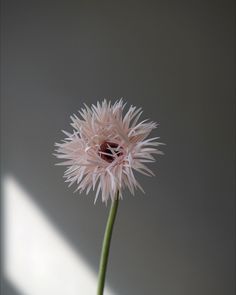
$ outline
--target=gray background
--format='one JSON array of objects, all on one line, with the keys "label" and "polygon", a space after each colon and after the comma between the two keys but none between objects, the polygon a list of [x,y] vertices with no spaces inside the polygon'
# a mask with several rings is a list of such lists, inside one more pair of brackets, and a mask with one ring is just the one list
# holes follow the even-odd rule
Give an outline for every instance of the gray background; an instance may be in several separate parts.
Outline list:
[{"label": "gray background", "polygon": [[[138,192],[134,198],[128,194],[121,203],[114,233],[107,279],[113,289],[119,294],[204,295],[234,295],[234,117],[234,65],[233,61],[234,47],[234,12],[233,1],[62,1],[23,1],[9,0],[2,3],[2,110],[2,175],[10,173],[35,197],[35,201],[71,244],[82,253],[90,265],[97,271],[101,242],[108,210],[100,201],[94,208],[92,194],[88,197],[74,197],[62,180],[63,167],[54,167],[55,160],[52,155],[54,142],[62,139],[61,129],[69,130],[69,116],[81,107],[83,102],[90,104],[100,99],[124,97],[129,103],[144,107],[144,116],[160,123],[160,127],[152,134],[159,136],[168,145],[164,148],[165,154],[152,166],[157,178],[140,178],[147,195]],[[7,282],[3,286],[3,295],[19,294]]]}]

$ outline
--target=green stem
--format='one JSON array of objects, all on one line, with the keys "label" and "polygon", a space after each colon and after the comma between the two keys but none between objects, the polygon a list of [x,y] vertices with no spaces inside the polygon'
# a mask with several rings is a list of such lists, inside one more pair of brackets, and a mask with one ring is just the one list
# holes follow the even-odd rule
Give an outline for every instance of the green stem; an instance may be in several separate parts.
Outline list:
[{"label": "green stem", "polygon": [[101,254],[99,270],[98,283],[97,295],[102,295],[103,293],[105,281],[106,272],[110,245],[112,234],[113,227],[118,207],[119,199],[119,192],[118,190],[116,197],[116,199],[112,202],[108,218],[105,232],[103,242]]}]

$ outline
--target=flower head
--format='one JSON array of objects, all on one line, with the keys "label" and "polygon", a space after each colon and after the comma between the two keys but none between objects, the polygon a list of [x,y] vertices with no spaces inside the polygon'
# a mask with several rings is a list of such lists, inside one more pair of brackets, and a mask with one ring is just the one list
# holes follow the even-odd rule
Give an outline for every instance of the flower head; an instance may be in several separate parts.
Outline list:
[{"label": "flower head", "polygon": [[113,201],[118,190],[122,199],[122,191],[126,186],[133,195],[136,188],[143,190],[134,175],[134,170],[149,176],[155,175],[145,164],[146,163],[155,161],[153,154],[163,154],[157,147],[162,144],[156,141],[158,137],[146,139],[153,129],[157,127],[156,123],[145,120],[138,122],[142,113],[142,109],[131,105],[125,115],[123,113],[125,105],[121,99],[113,104],[103,99],[102,103],[97,102],[97,105],[92,105],[90,109],[87,105],[79,111],[80,117],[76,115],[71,116],[73,133],[63,132],[66,136],[65,140],[60,143],[56,143],[56,157],[65,160],[58,164],[67,166],[64,176],[69,185],[76,184],[77,186],[76,191],[89,193],[91,189],[96,190],[95,203],[101,191],[102,201],[107,202],[110,197]]}]

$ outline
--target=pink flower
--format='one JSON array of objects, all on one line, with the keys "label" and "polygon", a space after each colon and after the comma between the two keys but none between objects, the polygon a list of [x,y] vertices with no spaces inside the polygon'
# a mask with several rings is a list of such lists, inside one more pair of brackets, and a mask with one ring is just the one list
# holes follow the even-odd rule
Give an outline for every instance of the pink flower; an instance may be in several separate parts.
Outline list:
[{"label": "pink flower", "polygon": [[155,174],[144,164],[155,161],[153,154],[164,154],[156,148],[163,143],[155,141],[160,137],[146,139],[152,130],[157,127],[156,123],[145,120],[137,123],[142,113],[141,109],[131,105],[125,115],[123,113],[125,105],[121,99],[113,104],[104,100],[96,105],[92,105],[90,109],[87,105],[79,112],[80,118],[76,115],[71,116],[73,133],[63,132],[66,136],[65,140],[61,143],[56,143],[56,157],[65,160],[58,165],[66,165],[67,169],[64,174],[65,181],[70,183],[69,186],[73,184],[78,185],[76,191],[82,192],[86,190],[87,195],[91,189],[96,190],[95,203],[100,191],[101,193],[103,202],[107,202],[110,198],[114,200],[119,189],[121,199],[122,197],[122,191],[126,186],[133,195],[136,188],[143,189],[135,178],[134,171],[150,176]]}]

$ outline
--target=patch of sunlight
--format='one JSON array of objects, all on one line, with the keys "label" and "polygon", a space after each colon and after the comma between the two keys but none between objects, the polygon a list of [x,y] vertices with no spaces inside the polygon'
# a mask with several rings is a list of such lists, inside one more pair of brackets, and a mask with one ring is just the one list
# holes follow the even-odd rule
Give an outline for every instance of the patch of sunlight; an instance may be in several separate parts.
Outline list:
[{"label": "patch of sunlight", "polygon": [[[30,196],[19,184],[13,177],[9,176],[4,179],[3,185],[4,219],[4,274],[7,280],[24,295],[91,295],[96,294],[97,275],[90,267],[82,256],[65,240],[61,234],[49,221],[47,217],[36,205]],[[107,287],[106,294],[115,295],[115,293]]]}]

